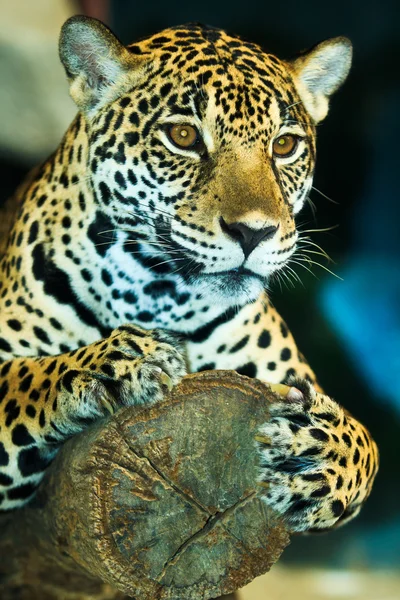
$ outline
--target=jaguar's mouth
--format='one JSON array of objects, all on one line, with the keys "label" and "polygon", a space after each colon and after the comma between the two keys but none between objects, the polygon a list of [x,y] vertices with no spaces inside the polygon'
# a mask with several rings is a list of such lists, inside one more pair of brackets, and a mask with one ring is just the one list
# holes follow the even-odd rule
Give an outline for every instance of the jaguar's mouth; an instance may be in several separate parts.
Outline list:
[{"label": "jaguar's mouth", "polygon": [[265,289],[268,279],[242,266],[233,269],[209,273],[198,273],[192,281],[199,287],[202,294],[212,295],[216,301],[223,300],[227,300],[236,303],[247,302],[256,300],[260,294]]},{"label": "jaguar's mouth", "polygon": [[243,281],[247,278],[256,278],[264,282],[266,281],[266,278],[242,265],[240,266],[229,270],[225,270],[209,273],[201,273],[200,276],[205,278],[210,277],[223,277],[227,278],[233,282]]}]

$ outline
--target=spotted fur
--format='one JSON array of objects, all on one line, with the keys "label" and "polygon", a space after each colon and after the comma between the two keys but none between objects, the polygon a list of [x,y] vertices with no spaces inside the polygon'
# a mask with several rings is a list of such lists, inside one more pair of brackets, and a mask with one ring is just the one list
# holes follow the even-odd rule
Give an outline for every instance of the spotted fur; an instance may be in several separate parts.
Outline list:
[{"label": "spotted fur", "polygon": [[[343,37],[326,41],[293,62],[282,61],[259,47],[217,29],[196,25],[172,28],[125,48],[101,22],[76,16],[63,25],[59,50],[79,112],[55,153],[29,179],[12,201],[20,210],[13,218],[9,236],[3,240],[0,268],[0,509],[18,508],[32,497],[46,468],[63,441],[118,405],[158,401],[189,370],[228,369],[272,383],[291,380],[295,390],[274,405],[271,421],[263,427],[257,439],[261,460],[260,483],[267,484],[264,500],[281,513],[294,531],[328,528],[355,515],[369,493],[378,463],[376,446],[366,429],[317,387],[314,374],[298,350],[288,328],[272,306],[265,291],[273,275],[286,266],[299,241],[295,218],[310,190],[315,162],[315,124],[327,115],[328,99],[348,74],[352,46]],[[198,138],[192,148],[176,147],[168,132],[174,123],[196,128]],[[285,158],[273,154],[274,141],[283,134],[295,137],[295,152]]]}]

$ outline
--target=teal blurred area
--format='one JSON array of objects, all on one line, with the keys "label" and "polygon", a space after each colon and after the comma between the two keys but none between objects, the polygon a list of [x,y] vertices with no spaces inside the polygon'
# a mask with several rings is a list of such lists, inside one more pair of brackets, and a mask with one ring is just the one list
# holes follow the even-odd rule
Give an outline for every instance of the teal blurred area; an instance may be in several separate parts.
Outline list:
[{"label": "teal blurred area", "polygon": [[[400,208],[399,190],[400,78],[399,0],[339,0],[329,3],[312,0],[288,0],[284,2],[231,0],[195,3],[178,1],[137,3],[127,0],[115,0],[105,4],[108,23],[125,43],[181,22],[198,21],[221,27],[256,42],[282,57],[289,57],[325,38],[341,35],[349,36],[354,45],[354,66],[349,80],[333,100],[328,119],[318,128],[319,150],[315,184],[310,203],[299,218],[302,230],[310,230],[310,237],[331,256],[333,262],[326,262],[322,256],[316,256],[318,264],[307,265],[313,273],[295,266],[303,284],[288,280],[281,290],[277,283],[271,297],[289,325],[301,349],[315,370],[324,389],[367,425],[380,446],[382,465],[372,494],[360,516],[350,525],[326,535],[295,538],[277,567],[286,577],[288,572],[299,573],[299,590],[303,583],[304,569],[317,568],[316,577],[326,575],[323,593],[316,583],[315,591],[293,594],[293,598],[343,598],[389,600],[400,598],[400,584],[397,575],[400,563]],[[1,203],[14,188],[29,168],[50,149],[30,138],[32,149],[28,153],[23,143],[9,142],[0,134]],[[60,137],[68,111],[41,115],[43,127]],[[31,99],[40,106],[43,89],[31,73],[33,88],[28,85],[23,99],[28,113]],[[0,26],[0,57],[18,53],[7,37],[8,50],[4,45]],[[362,585],[334,574],[369,573]],[[73,14],[89,7],[91,3],[66,3],[65,12]],[[382,581],[390,582],[386,592],[372,594],[371,590],[384,589]],[[45,10],[57,2],[38,2]],[[377,585],[367,578],[377,571]],[[58,16],[54,20],[55,35],[59,27]],[[0,119],[8,118],[0,106]],[[275,598],[292,597],[276,592]],[[21,9],[30,2],[19,0]],[[40,35],[33,39],[40,46]]]}]

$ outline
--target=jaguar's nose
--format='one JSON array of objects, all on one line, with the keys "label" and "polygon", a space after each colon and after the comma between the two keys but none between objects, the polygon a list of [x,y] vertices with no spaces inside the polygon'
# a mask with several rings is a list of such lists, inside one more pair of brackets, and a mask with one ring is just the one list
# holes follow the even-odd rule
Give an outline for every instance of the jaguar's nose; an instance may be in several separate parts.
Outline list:
[{"label": "jaguar's nose", "polygon": [[262,242],[273,238],[277,231],[278,231],[279,225],[270,225],[261,229],[254,229],[241,222],[236,222],[228,224],[221,216],[220,219],[220,225],[222,230],[229,236],[235,240],[238,241],[242,248],[246,259],[254,249]]}]

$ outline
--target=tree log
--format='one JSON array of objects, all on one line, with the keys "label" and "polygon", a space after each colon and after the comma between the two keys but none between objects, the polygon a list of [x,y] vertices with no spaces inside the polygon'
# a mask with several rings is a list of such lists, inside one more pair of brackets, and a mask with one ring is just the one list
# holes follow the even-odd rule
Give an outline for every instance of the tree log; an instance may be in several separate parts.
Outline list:
[{"label": "tree log", "polygon": [[186,377],[170,394],[164,403],[152,406],[123,408],[108,418],[103,419],[65,444],[50,467],[34,502],[26,508],[1,516],[0,562],[0,596],[2,600],[121,600],[129,595],[141,600],[195,600],[212,598],[234,591],[270,569],[290,540],[286,528],[260,499],[260,488],[256,485],[258,462],[254,440],[258,427],[268,419],[268,402],[275,400],[272,391],[263,384],[229,371],[210,371]]}]

